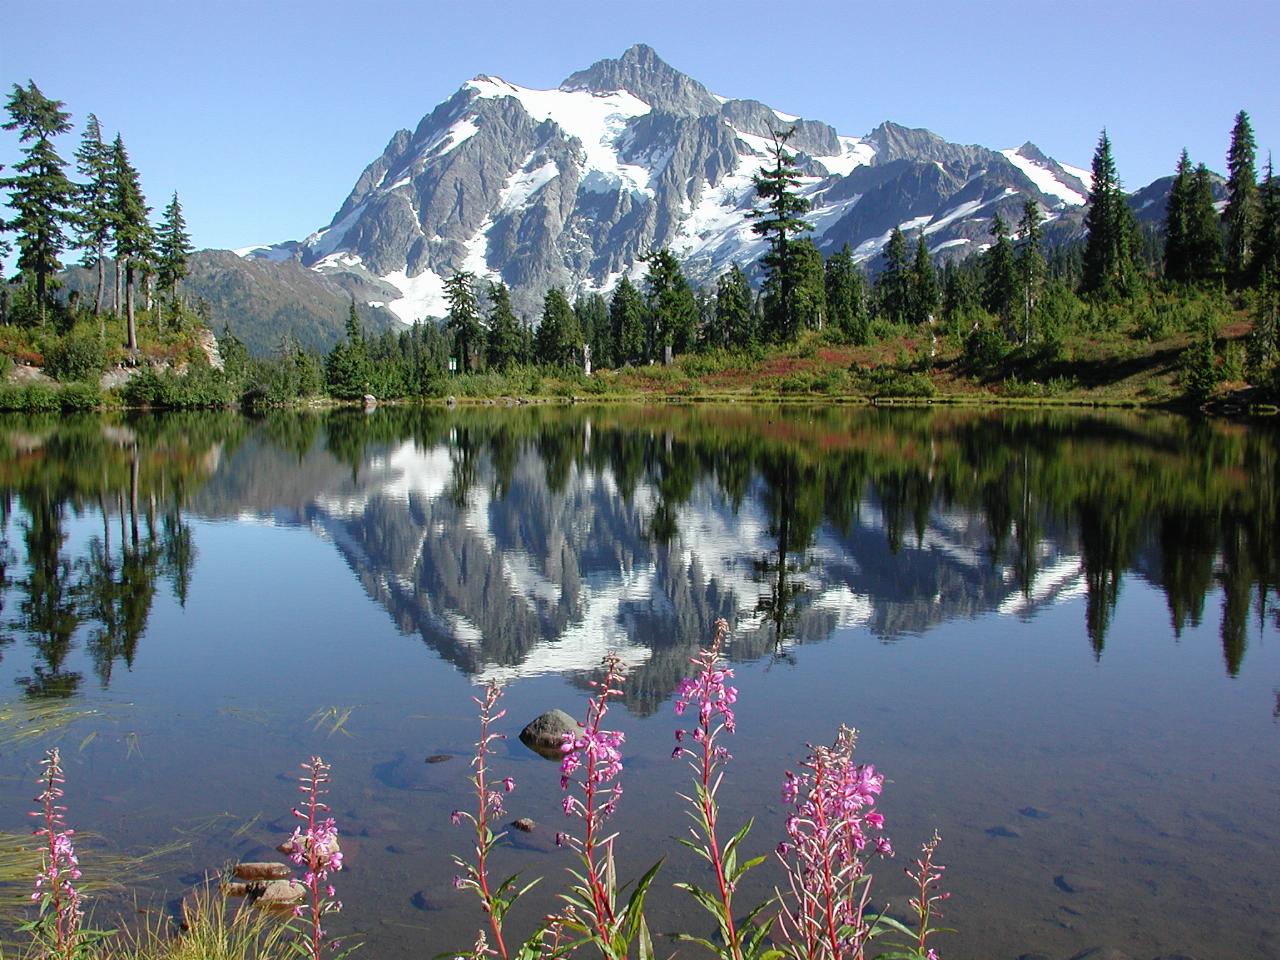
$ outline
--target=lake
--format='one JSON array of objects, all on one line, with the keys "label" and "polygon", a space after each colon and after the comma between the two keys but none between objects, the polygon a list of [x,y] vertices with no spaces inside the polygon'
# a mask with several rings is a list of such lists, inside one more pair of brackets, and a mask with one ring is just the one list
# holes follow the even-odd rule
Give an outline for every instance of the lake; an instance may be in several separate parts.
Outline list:
[{"label": "lake", "polygon": [[[649,903],[654,933],[710,932],[699,909],[671,883],[702,878],[692,853],[677,845],[690,769],[673,760],[673,689],[718,617],[727,618],[740,703],[721,802],[726,825],[756,818],[746,849],[768,854],[782,837],[782,774],[846,723],[860,730],[857,756],[887,775],[881,806],[898,856],[876,865],[875,902],[906,913],[905,865],[936,827],[950,891],[940,952],[950,960],[1070,955],[1104,945],[1133,956],[1274,957],[1280,930],[1280,605],[1280,445],[1276,425],[1206,422],[1157,415],[938,409],[561,406],[274,414],[257,420],[224,413],[0,420],[0,830],[25,832],[43,748],[61,746],[86,879],[129,886],[99,894],[98,918],[125,910],[171,911],[186,887],[238,860],[267,858],[291,829],[298,764],[317,753],[333,765],[332,803],[350,868],[335,877],[345,909],[331,927],[364,942],[368,960],[427,955],[470,945],[482,917],[474,900],[454,890],[451,856],[469,845],[448,814],[465,803],[480,684],[501,682],[506,715],[494,768],[516,779],[508,815],[536,820],[533,833],[513,833],[493,869],[547,878],[509,917],[509,930],[527,931],[550,905],[572,859],[553,839],[564,826],[557,769],[515,738],[524,723],[553,706],[581,716],[591,674],[610,650],[628,666],[624,696],[609,717],[626,736],[617,857],[627,878],[667,856]],[[742,905],[765,898],[782,876],[771,859],[738,894]],[[29,889],[3,887],[10,931]]]}]

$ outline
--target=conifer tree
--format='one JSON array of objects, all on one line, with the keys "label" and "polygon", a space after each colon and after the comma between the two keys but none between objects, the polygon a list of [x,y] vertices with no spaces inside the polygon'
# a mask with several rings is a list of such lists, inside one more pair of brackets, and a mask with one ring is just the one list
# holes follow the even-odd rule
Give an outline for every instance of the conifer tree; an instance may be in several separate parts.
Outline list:
[{"label": "conifer tree", "polygon": [[85,251],[84,266],[96,268],[95,316],[101,316],[105,286],[105,267],[106,245],[112,233],[112,150],[102,139],[100,124],[95,114],[89,114],[80,147],[76,153],[77,171],[84,180],[79,189],[76,226],[77,245]]},{"label": "conifer tree", "polygon": [[681,269],[679,262],[667,247],[643,257],[650,264],[646,280],[648,315],[650,320],[649,341],[651,348],[650,356],[666,359],[668,349],[673,353],[686,351],[692,345],[698,313],[692,290]]},{"label": "conifer tree", "polygon": [[1164,274],[1170,282],[1186,284],[1192,281],[1192,253],[1190,249],[1190,223],[1194,173],[1187,151],[1184,147],[1179,159],[1166,207],[1165,228]]},{"label": "conifer tree", "polygon": [[1236,115],[1227,159],[1228,163],[1227,204],[1223,214],[1225,230],[1225,262],[1228,276],[1237,286],[1247,283],[1251,258],[1251,248],[1258,215],[1258,194],[1254,136],[1248,114],[1242,110]]},{"label": "conifer tree", "polygon": [[138,173],[130,163],[121,137],[117,134],[112,150],[113,217],[117,271],[123,264],[129,351],[136,351],[138,346],[134,299],[135,276],[141,266],[149,260],[153,251],[154,235],[148,219],[150,208],[146,205],[140,186]]},{"label": "conifer tree", "polygon": [[857,345],[866,344],[869,339],[869,328],[865,300],[865,286],[862,274],[856,265],[849,244],[845,243],[841,250],[831,256],[825,264],[825,281],[828,316],[830,320],[850,343]]},{"label": "conifer tree", "polygon": [[576,363],[576,355],[581,346],[581,335],[575,315],[563,290],[557,287],[548,291],[544,299],[544,308],[540,324],[536,332],[535,353],[539,362],[555,366],[570,366]]},{"label": "conifer tree", "polygon": [[729,271],[721,275],[717,283],[713,315],[714,319],[713,332],[708,338],[710,345],[721,348],[747,348],[755,342],[752,312],[752,294],[748,280],[738,264],[734,263]]},{"label": "conifer tree", "polygon": [[522,338],[519,323],[513,312],[509,291],[505,283],[491,283],[488,292],[489,298],[487,356],[489,367],[505,373],[522,361]]},{"label": "conifer tree", "polygon": [[1187,227],[1188,276],[1190,280],[1197,282],[1214,282],[1220,276],[1222,242],[1219,217],[1214,203],[1212,177],[1207,167],[1202,162],[1196,168],[1192,181]]},{"label": "conifer tree", "polygon": [[906,238],[898,227],[894,227],[883,251],[883,269],[876,282],[876,287],[880,311],[890,323],[899,324],[906,322],[910,312],[911,270],[908,258]]},{"label": "conifer tree", "polygon": [[640,293],[625,275],[614,291],[610,304],[610,322],[613,338],[613,362],[618,366],[641,363],[645,360],[645,307]]},{"label": "conifer tree", "polygon": [[801,218],[810,208],[810,201],[798,195],[799,175],[794,156],[786,150],[786,144],[795,131],[794,127],[784,131],[774,131],[770,148],[772,166],[760,170],[753,178],[757,196],[765,207],[748,212],[748,217],[756,221],[752,227],[754,233],[768,240],[771,250],[761,259],[776,292],[768,301],[766,307],[766,322],[775,339],[786,342],[795,338],[799,329],[793,300],[795,275],[791,268],[792,250],[792,236],[811,230],[812,226]]},{"label": "conifer tree", "polygon": [[157,278],[162,287],[168,290],[170,301],[177,307],[177,283],[187,275],[190,256],[193,250],[176,190],[165,209],[157,235]]},{"label": "conifer tree", "polygon": [[821,254],[811,239],[807,237],[793,242],[790,260],[791,268],[794,272],[794,280],[791,286],[793,293],[793,316],[798,329],[821,329],[827,316],[824,263]]},{"label": "conifer tree", "polygon": [[1258,226],[1255,236],[1253,255],[1252,275],[1260,279],[1269,274],[1273,283],[1280,278],[1280,182],[1274,178],[1271,159],[1268,158],[1266,172],[1260,189]]},{"label": "conifer tree", "polygon": [[476,276],[468,271],[458,271],[445,282],[445,296],[449,306],[445,327],[453,336],[455,350],[458,356],[459,372],[465,373],[474,372],[482,351],[483,332],[475,289]]},{"label": "conifer tree", "polygon": [[1086,218],[1087,239],[1083,259],[1082,292],[1104,299],[1126,296],[1134,291],[1136,284],[1135,258],[1138,246],[1136,222],[1124,195],[1112,156],[1110,139],[1103,129],[1092,163],[1092,186]]},{"label": "conifer tree", "polygon": [[983,253],[983,305],[986,310],[1007,322],[1011,321],[1017,298],[1018,283],[1016,257],[1010,237],[1008,225],[997,210],[990,231],[996,242]]},{"label": "conifer tree", "polygon": [[1022,344],[1029,344],[1033,333],[1033,317],[1044,281],[1046,269],[1042,246],[1042,236],[1040,226],[1042,218],[1039,206],[1035,200],[1028,198],[1024,204],[1023,215],[1019,225],[1019,248],[1017,254],[1017,269],[1021,296]]},{"label": "conifer tree", "polygon": [[19,142],[30,145],[22,148],[23,158],[14,166],[14,175],[0,179],[0,188],[9,190],[9,206],[17,213],[8,226],[17,233],[18,269],[33,276],[40,324],[44,325],[52,280],[62,265],[60,257],[66,243],[65,230],[70,221],[74,188],[65,173],[66,163],[53,146],[52,139],[70,129],[69,114],[62,110],[63,102],[46,98],[30,80],[25,89],[16,84],[5,106],[11,119],[0,125],[4,130],[19,130]]},{"label": "conifer tree", "polygon": [[369,391],[370,372],[368,350],[361,322],[354,300],[350,304],[344,340],[337,343],[326,357],[325,366],[325,380],[327,389],[331,395],[340,399],[358,399]]},{"label": "conifer tree", "polygon": [[978,285],[978,269],[980,265],[978,258],[972,258],[962,263],[948,262],[944,268],[942,311],[947,324],[954,324],[960,319],[961,315],[979,306],[980,300]]},{"label": "conifer tree", "polygon": [[927,323],[938,310],[940,294],[937,280],[923,232],[918,237],[911,273],[911,293],[909,313],[909,320],[916,324]]}]

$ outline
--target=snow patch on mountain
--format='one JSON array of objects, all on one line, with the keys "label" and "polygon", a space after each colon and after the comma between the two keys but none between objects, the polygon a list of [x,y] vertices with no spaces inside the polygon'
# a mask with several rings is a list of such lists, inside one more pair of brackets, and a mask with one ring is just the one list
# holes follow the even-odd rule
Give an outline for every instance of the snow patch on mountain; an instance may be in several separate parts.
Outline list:
[{"label": "snow patch on mountain", "polygon": [[838,137],[842,150],[838,156],[822,156],[813,158],[824,167],[830,175],[842,177],[848,176],[855,168],[872,163],[875,155],[875,145],[860,138],[842,136]]},{"label": "snow patch on mountain", "polygon": [[407,325],[429,317],[439,317],[447,314],[447,303],[444,293],[444,279],[430,269],[424,269],[421,273],[411,277],[403,270],[392,272],[380,278],[400,291],[401,297],[388,303],[388,308],[399,320]]},{"label": "snow patch on mountain", "polygon": [[304,242],[304,246],[320,257],[324,257],[334,252],[342,242],[348,232],[363,213],[368,204],[360,203],[337,223],[312,234]]},{"label": "snow patch on mountain", "polygon": [[1078,206],[1086,203],[1087,199],[1076,190],[1059,180],[1051,170],[1021,155],[1016,148],[999,151],[1024,174],[1044,194],[1057,197],[1069,205]]}]

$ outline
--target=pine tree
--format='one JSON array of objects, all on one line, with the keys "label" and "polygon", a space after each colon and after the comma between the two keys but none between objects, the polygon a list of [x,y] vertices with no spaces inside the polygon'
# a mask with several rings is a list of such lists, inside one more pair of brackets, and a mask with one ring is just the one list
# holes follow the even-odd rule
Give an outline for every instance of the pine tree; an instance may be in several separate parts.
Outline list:
[{"label": "pine tree", "polygon": [[585,343],[590,346],[593,367],[607,367],[612,365],[612,332],[610,327],[608,305],[603,296],[598,293],[580,294],[574,304],[574,311]]},{"label": "pine tree", "polygon": [[869,338],[869,328],[865,300],[865,285],[862,274],[854,262],[851,247],[847,243],[827,260],[824,271],[828,317],[849,343],[857,345],[867,344]]},{"label": "pine tree", "polygon": [[936,276],[922,231],[918,237],[911,273],[911,288],[909,312],[909,321],[916,324],[927,323],[932,319],[939,306],[940,294]]},{"label": "pine tree", "polygon": [[1190,247],[1190,226],[1194,171],[1185,147],[1180,156],[1168,199],[1165,222],[1164,275],[1169,282],[1186,284],[1192,281],[1192,253]]},{"label": "pine tree", "polygon": [[1280,277],[1280,182],[1273,177],[1272,161],[1268,158],[1266,172],[1260,189],[1259,216],[1253,251],[1252,275],[1260,279],[1269,274],[1273,282]]},{"label": "pine tree", "polygon": [[821,330],[827,315],[824,262],[821,254],[811,239],[806,237],[793,243],[790,263],[795,276],[791,287],[793,291],[793,315],[798,329],[808,329]]},{"label": "pine tree", "polygon": [[1242,110],[1236,115],[1227,159],[1228,163],[1227,204],[1223,214],[1225,230],[1225,261],[1228,277],[1237,285],[1248,283],[1252,243],[1259,210],[1254,136],[1247,112]]},{"label": "pine tree", "polygon": [[614,291],[610,304],[610,322],[613,339],[613,361],[618,366],[641,363],[645,360],[645,309],[641,294],[625,275]]},{"label": "pine tree", "polygon": [[150,208],[146,206],[137,172],[130,163],[121,137],[117,134],[112,149],[112,204],[117,272],[123,264],[129,351],[136,351],[138,346],[134,301],[135,274],[152,255],[154,235],[148,219]]},{"label": "pine tree", "polygon": [[729,271],[722,275],[717,283],[714,305],[714,319],[713,334],[708,338],[710,345],[721,348],[740,349],[750,347],[755,341],[752,312],[752,293],[748,280],[738,264],[734,263]]},{"label": "pine tree", "polygon": [[512,309],[509,291],[505,283],[490,283],[488,294],[489,298],[487,356],[489,366],[504,373],[521,362],[523,342],[519,323]]},{"label": "pine tree", "polygon": [[1035,200],[1028,198],[1024,204],[1023,216],[1019,224],[1019,248],[1017,254],[1017,271],[1019,280],[1022,321],[1022,341],[1024,345],[1030,342],[1033,332],[1033,317],[1043,285],[1046,269],[1042,246],[1042,235],[1040,227],[1042,218],[1039,206]]},{"label": "pine tree", "polygon": [[370,372],[368,350],[361,322],[353,299],[350,305],[344,340],[337,343],[326,357],[325,366],[325,382],[330,395],[340,399],[359,399],[369,391]]},{"label": "pine tree", "polygon": [[157,234],[157,278],[162,287],[168,290],[171,303],[177,305],[177,283],[187,275],[190,255],[193,251],[176,190],[163,213],[163,218]]},{"label": "pine tree", "polygon": [[1130,295],[1136,287],[1135,255],[1138,247],[1136,222],[1126,200],[1112,157],[1110,139],[1103,129],[1092,163],[1092,186],[1086,218],[1087,239],[1083,260],[1082,292],[1106,299]]},{"label": "pine tree", "polygon": [[1008,225],[997,210],[990,231],[996,242],[983,253],[983,305],[986,310],[1007,322],[1011,322],[1017,298],[1018,283],[1016,257],[1010,237]]},{"label": "pine tree", "polygon": [[481,355],[484,332],[480,322],[479,308],[475,291],[475,275],[466,271],[458,271],[445,282],[445,297],[450,307],[444,328],[451,333],[458,358],[459,372],[465,373],[473,372]]},{"label": "pine tree", "polygon": [[576,318],[563,289],[553,288],[545,294],[542,318],[536,333],[535,356],[540,363],[556,366],[570,366],[575,364],[577,351],[581,348],[581,337]]},{"label": "pine tree", "polygon": [[894,227],[883,251],[883,269],[876,282],[880,311],[890,323],[899,324],[907,322],[910,309],[911,269],[908,259],[906,238],[898,227]]},{"label": "pine tree", "polygon": [[79,190],[76,227],[77,245],[86,252],[83,260],[84,266],[96,268],[95,316],[101,316],[105,286],[105,267],[106,245],[112,233],[112,150],[102,139],[98,118],[93,114],[89,114],[80,147],[76,153],[77,169],[84,181]]},{"label": "pine tree", "polygon": [[792,250],[791,237],[812,229],[811,225],[800,218],[810,209],[810,201],[798,195],[799,175],[794,156],[786,150],[786,143],[795,131],[794,127],[784,131],[774,131],[770,148],[772,166],[760,170],[753,178],[757,197],[764,205],[763,209],[753,209],[747,216],[756,221],[752,226],[753,232],[769,241],[771,250],[761,259],[767,273],[766,286],[771,279],[777,293],[766,304],[766,323],[773,338],[783,342],[793,341],[799,330],[794,301],[794,273],[791,268]]},{"label": "pine tree", "polygon": [[649,264],[646,287],[649,327],[650,356],[665,359],[669,353],[685,352],[692,344],[698,313],[692,290],[681,269],[679,262],[667,247],[643,257]]},{"label": "pine tree", "polygon": [[1196,168],[1192,181],[1187,228],[1188,276],[1192,282],[1213,282],[1218,280],[1221,269],[1221,254],[1222,242],[1219,217],[1214,202],[1211,173],[1202,162]]},{"label": "pine tree", "polygon": [[19,131],[19,142],[31,144],[22,149],[23,157],[14,168],[14,175],[0,180],[0,188],[9,190],[9,206],[17,213],[8,226],[17,233],[18,268],[33,277],[40,324],[44,326],[51,285],[55,275],[62,267],[60,256],[66,244],[65,230],[72,217],[71,210],[74,188],[65,173],[66,163],[55,150],[51,139],[71,129],[69,114],[62,110],[63,102],[46,98],[30,80],[26,88],[15,85],[5,107],[10,117],[0,128]]}]

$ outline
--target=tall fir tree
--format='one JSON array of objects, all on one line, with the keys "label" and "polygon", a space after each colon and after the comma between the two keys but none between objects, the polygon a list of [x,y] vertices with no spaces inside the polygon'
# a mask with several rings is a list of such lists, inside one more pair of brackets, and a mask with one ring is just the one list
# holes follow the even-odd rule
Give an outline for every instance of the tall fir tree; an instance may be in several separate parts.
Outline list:
[{"label": "tall fir tree", "polygon": [[475,288],[476,276],[468,271],[460,271],[453,274],[445,283],[445,296],[449,306],[445,328],[452,335],[460,373],[469,373],[475,371],[482,356],[484,336]]},{"label": "tall fir tree", "polygon": [[613,363],[617,366],[642,363],[645,359],[645,306],[640,293],[628,277],[624,276],[615,289],[610,302],[610,322],[613,338]]},{"label": "tall fir tree", "polygon": [[912,323],[921,324],[929,322],[939,308],[940,294],[938,283],[923,232],[918,237],[911,273],[911,289],[909,313],[909,319]]},{"label": "tall fir tree", "polygon": [[1256,145],[1248,114],[1242,109],[1235,118],[1227,159],[1228,166],[1227,203],[1223,216],[1225,239],[1225,265],[1229,280],[1238,286],[1248,283],[1251,264],[1251,249],[1259,211],[1256,163]]},{"label": "tall fir tree", "polygon": [[535,355],[540,363],[561,367],[571,367],[576,365],[582,341],[576,318],[563,290],[557,287],[549,290],[544,299],[544,307],[540,324],[536,332]]},{"label": "tall fir tree", "polygon": [[811,230],[812,226],[801,218],[811,207],[809,200],[798,195],[799,175],[795,157],[786,150],[786,144],[795,131],[794,127],[784,131],[774,131],[769,149],[772,165],[761,169],[753,178],[757,197],[764,207],[748,212],[754,234],[768,240],[771,249],[761,260],[767,275],[766,285],[772,280],[775,292],[766,305],[766,322],[771,338],[781,342],[793,340],[798,335],[799,325],[795,312],[794,294],[795,272],[792,268],[792,237]]},{"label": "tall fir tree", "polygon": [[95,114],[89,114],[76,157],[77,171],[83,179],[78,196],[76,228],[77,245],[86,253],[83,259],[84,266],[95,268],[96,280],[94,315],[101,316],[106,282],[105,273],[106,246],[112,232],[112,150],[102,139],[100,124]]},{"label": "tall fir tree", "polygon": [[0,180],[0,187],[9,191],[9,206],[16,212],[8,226],[17,233],[18,269],[34,278],[39,322],[44,325],[54,276],[62,267],[61,254],[66,245],[66,230],[72,219],[74,187],[65,174],[66,163],[53,146],[53,138],[71,129],[69,114],[62,109],[63,103],[45,96],[30,80],[26,88],[15,84],[6,105],[10,120],[0,125],[4,130],[18,130],[20,143],[30,144],[22,149],[23,157],[15,166],[13,175]]},{"label": "tall fir tree", "polygon": [[607,302],[600,293],[579,294],[574,303],[574,310],[584,342],[589,347],[593,367],[607,367],[611,365],[612,339]]},{"label": "tall fir tree", "polygon": [[523,361],[522,350],[523,344],[520,327],[512,307],[509,290],[504,282],[491,283],[488,292],[489,305],[488,318],[487,359],[490,367],[501,372],[506,372]]},{"label": "tall fir tree", "polygon": [[1030,342],[1034,333],[1033,320],[1045,279],[1046,265],[1042,247],[1042,217],[1039,205],[1034,199],[1028,198],[1025,202],[1018,230],[1019,241],[1016,263],[1020,290],[1021,340],[1024,345]]},{"label": "tall fir tree", "polygon": [[869,327],[867,315],[865,283],[861,272],[855,263],[849,243],[845,243],[842,248],[827,260],[824,269],[828,318],[848,342],[857,345],[866,344],[869,340]]},{"label": "tall fir tree", "polygon": [[1214,202],[1212,176],[1205,164],[1201,163],[1196,168],[1192,181],[1190,202],[1188,210],[1187,236],[1188,274],[1190,281],[1206,283],[1219,281],[1221,272],[1222,239],[1219,216]]},{"label": "tall fir tree", "polygon": [[752,310],[752,293],[749,282],[739,265],[735,262],[727,273],[721,275],[717,282],[713,314],[714,318],[713,333],[708,339],[710,345],[721,348],[734,349],[748,348],[755,343]]},{"label": "tall fir tree", "polygon": [[1269,275],[1273,286],[1280,278],[1280,182],[1274,178],[1272,163],[1269,156],[1263,181],[1260,187],[1259,216],[1253,251],[1252,275],[1260,280],[1265,275]]},{"label": "tall fir tree", "polygon": [[156,256],[157,279],[161,286],[168,291],[170,301],[177,308],[177,285],[188,273],[190,256],[193,251],[176,190],[166,207],[157,233]]},{"label": "tall fir tree", "polygon": [[370,390],[370,370],[368,348],[360,318],[354,300],[350,303],[345,332],[345,339],[334,346],[325,359],[325,385],[331,395],[340,399],[360,399]]},{"label": "tall fir tree", "polygon": [[883,268],[876,282],[877,295],[880,313],[892,324],[907,323],[910,311],[911,271],[905,237],[899,227],[894,227],[882,253]]},{"label": "tall fir tree", "polygon": [[821,330],[827,316],[824,262],[821,254],[811,238],[805,237],[793,242],[790,260],[790,268],[794,276],[791,286],[793,299],[793,315],[798,330],[809,329]]},{"label": "tall fir tree", "polygon": [[1108,133],[1103,129],[1092,163],[1092,186],[1086,218],[1087,239],[1083,259],[1082,291],[1101,299],[1109,299],[1131,295],[1136,290],[1137,274],[1135,260],[1139,245],[1136,222],[1122,189],[1113,158]]},{"label": "tall fir tree", "polygon": [[674,254],[666,247],[644,256],[649,266],[646,282],[646,292],[649,322],[648,340],[650,357],[665,360],[669,355],[685,351],[692,345],[698,313],[692,290]]},{"label": "tall fir tree", "polygon": [[1167,203],[1165,222],[1164,276],[1171,283],[1187,284],[1193,280],[1192,255],[1190,247],[1190,226],[1194,171],[1186,148],[1181,152]]},{"label": "tall fir tree", "polygon": [[138,173],[129,161],[121,136],[117,134],[112,149],[113,218],[117,271],[123,264],[124,274],[124,288],[127,322],[128,349],[135,352],[138,347],[134,292],[136,275],[141,266],[151,258],[154,242],[154,234],[148,219],[150,209],[146,204],[141,190]]},{"label": "tall fir tree", "polygon": [[1008,224],[997,210],[990,230],[995,242],[983,254],[983,305],[986,310],[1008,323],[1012,321],[1016,302],[1018,285],[1016,256],[1010,236]]}]

